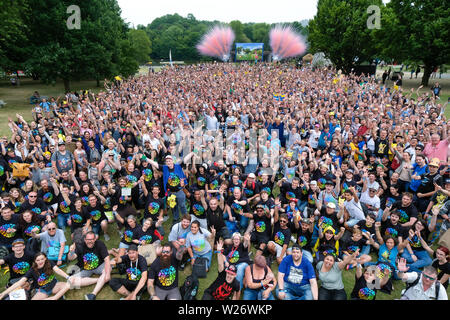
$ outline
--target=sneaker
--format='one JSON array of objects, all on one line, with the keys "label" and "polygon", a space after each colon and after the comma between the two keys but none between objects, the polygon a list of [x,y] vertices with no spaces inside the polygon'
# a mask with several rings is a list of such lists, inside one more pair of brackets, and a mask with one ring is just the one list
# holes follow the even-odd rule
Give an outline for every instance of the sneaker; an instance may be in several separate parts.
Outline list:
[{"label": "sneaker", "polygon": [[296,243],[296,240],[294,236],[292,235],[290,240],[294,243]]},{"label": "sneaker", "polygon": [[141,295],[137,295],[136,298],[136,300],[141,300]]},{"label": "sneaker", "polygon": [[163,217],[163,222],[165,222],[169,219],[169,215],[168,217],[167,215]]},{"label": "sneaker", "polygon": [[182,263],[179,267],[180,271],[183,271],[185,268],[185,263]]},{"label": "sneaker", "polygon": [[66,300],[65,296],[64,295],[58,300]]},{"label": "sneaker", "polygon": [[123,232],[122,231],[118,231],[119,237],[122,238],[123,236]]},{"label": "sneaker", "polygon": [[110,240],[110,236],[108,234],[104,234],[104,237],[105,241],[109,241]]},{"label": "sneaker", "polygon": [[91,293],[87,294],[83,297],[85,297],[85,300],[94,300],[96,299],[96,295],[95,295]]}]

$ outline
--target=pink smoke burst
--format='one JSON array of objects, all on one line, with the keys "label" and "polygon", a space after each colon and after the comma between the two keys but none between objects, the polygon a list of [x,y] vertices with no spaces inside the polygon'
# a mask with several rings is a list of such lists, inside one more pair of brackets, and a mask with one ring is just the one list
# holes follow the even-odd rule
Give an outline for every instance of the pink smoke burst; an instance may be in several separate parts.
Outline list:
[{"label": "pink smoke burst", "polygon": [[230,57],[230,53],[233,42],[235,38],[235,35],[231,27],[225,26],[216,26],[204,35],[200,43],[196,47],[200,54],[208,56],[216,57],[224,61],[228,61]]},{"label": "pink smoke burst", "polygon": [[294,31],[291,26],[285,26],[277,25],[271,29],[269,36],[270,38],[270,44],[272,51],[273,60],[277,61],[285,58],[294,57],[303,54],[306,50],[306,45],[304,41],[301,36]]}]

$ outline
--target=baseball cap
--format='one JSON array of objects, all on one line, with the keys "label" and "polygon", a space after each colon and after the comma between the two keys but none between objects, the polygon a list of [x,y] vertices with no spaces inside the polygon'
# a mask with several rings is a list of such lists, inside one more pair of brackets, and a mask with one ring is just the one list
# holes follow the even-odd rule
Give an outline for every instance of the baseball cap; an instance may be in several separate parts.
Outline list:
[{"label": "baseball cap", "polygon": [[231,264],[224,270],[228,273],[233,274],[231,275],[236,275],[237,271],[235,265]]},{"label": "baseball cap", "polygon": [[250,173],[248,176],[248,178],[256,178],[255,174],[254,173]]},{"label": "baseball cap", "polygon": [[63,145],[65,145],[65,142],[63,141],[59,141],[58,144],[58,146]]},{"label": "baseball cap", "polygon": [[333,185],[334,186],[335,185],[333,181],[331,180],[326,180],[325,185]]},{"label": "baseball cap", "polygon": [[172,159],[173,161],[173,159],[171,155],[168,155],[164,158],[167,159]]},{"label": "baseball cap", "polygon": [[310,185],[317,185],[317,181],[313,180],[310,182]]},{"label": "baseball cap", "polygon": [[257,206],[256,204],[256,209],[264,209],[264,206],[262,204],[258,204]]},{"label": "baseball cap", "polygon": [[353,169],[348,169],[347,168],[346,173],[350,173],[354,174],[354,173]]},{"label": "baseball cap", "polygon": [[336,208],[336,204],[333,202],[328,202],[327,205],[328,209],[329,208],[335,209]]},{"label": "baseball cap", "polygon": [[24,239],[20,238],[17,239],[12,242],[12,246],[17,245],[15,244],[20,244],[20,243],[24,245],[25,243]]},{"label": "baseball cap", "polygon": [[450,178],[446,178],[448,179],[445,179],[445,184],[450,184]]}]

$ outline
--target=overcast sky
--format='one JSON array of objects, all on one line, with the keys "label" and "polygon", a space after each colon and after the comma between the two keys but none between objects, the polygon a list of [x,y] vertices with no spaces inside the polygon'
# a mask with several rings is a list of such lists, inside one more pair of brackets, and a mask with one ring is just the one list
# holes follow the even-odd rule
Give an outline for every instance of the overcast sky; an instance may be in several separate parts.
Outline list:
[{"label": "overcast sky", "polygon": [[139,23],[146,26],[156,18],[164,15],[177,13],[185,18],[188,13],[192,13],[197,20],[216,20],[227,23],[233,20],[239,20],[244,23],[249,22],[264,22],[268,23],[300,21],[306,19],[312,19],[316,13],[317,0],[276,0],[270,1],[262,0],[258,1],[254,0],[225,0],[227,1],[205,0],[117,0],[122,10],[122,18],[132,26],[136,27]]}]

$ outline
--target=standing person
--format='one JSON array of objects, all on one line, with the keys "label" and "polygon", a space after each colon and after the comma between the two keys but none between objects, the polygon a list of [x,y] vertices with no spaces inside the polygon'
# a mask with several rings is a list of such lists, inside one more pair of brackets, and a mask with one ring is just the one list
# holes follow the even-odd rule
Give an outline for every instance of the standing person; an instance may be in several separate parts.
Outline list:
[{"label": "standing person", "polygon": [[63,171],[69,172],[72,169],[75,175],[76,171],[76,162],[74,157],[72,153],[68,150],[66,148],[65,142],[61,141],[58,144],[58,150],[52,155],[51,160],[52,167],[58,179],[60,177]]},{"label": "standing person", "polygon": [[186,200],[186,196],[183,190],[187,182],[186,177],[180,164],[175,164],[173,159],[171,155],[167,155],[165,158],[165,165],[159,165],[156,161],[149,159],[146,160],[155,168],[158,169],[162,169],[163,174],[164,188],[167,197],[171,196],[173,193],[176,197],[176,206],[172,209],[173,217],[173,224],[177,223],[182,215],[187,213],[186,205],[185,204]]},{"label": "standing person", "polygon": [[245,288],[244,293],[243,300],[275,300],[272,291],[276,288],[277,281],[272,271],[268,265],[265,258],[261,255],[254,258],[254,263],[246,267],[245,272],[244,284]]},{"label": "standing person", "polygon": [[[94,290],[90,293],[85,295],[85,300],[95,300],[97,295],[106,283],[109,282],[111,275],[111,270],[109,254],[105,244],[100,240],[98,240],[94,232],[90,231],[84,235],[84,241],[78,244],[74,243],[70,246],[70,250],[67,258],[71,261],[77,259],[77,263],[76,264],[81,271],[73,276],[75,283],[79,284],[79,286],[85,286],[95,284]],[[101,276],[98,278],[91,278],[92,273]]]},{"label": "standing person", "polygon": [[[25,274],[22,278],[0,294],[0,301],[11,292],[21,287],[23,287],[28,280],[33,280],[34,285],[37,289],[36,293],[32,298],[32,300],[57,300],[63,297],[64,294],[70,289],[70,276],[68,275],[46,257],[44,253],[40,252],[35,255],[32,266]],[[69,281],[69,282],[60,282],[56,279],[56,275],[58,275]]]},{"label": "standing person", "polygon": [[237,269],[235,264],[230,264],[226,265],[225,255],[223,253],[223,240],[220,240],[217,244],[218,277],[216,279],[204,292],[202,300],[228,300],[232,297],[232,300],[239,300],[240,294],[240,282],[236,279],[237,273]]},{"label": "standing person", "polygon": [[280,300],[318,300],[318,288],[314,269],[311,263],[306,259],[302,259],[302,249],[298,244],[294,244],[292,248],[292,255],[286,256],[281,263],[278,270],[278,282],[277,295]]},{"label": "standing person", "polygon": [[177,250],[173,250],[170,244],[166,243],[156,249],[157,257],[150,266],[148,272],[147,290],[150,296],[150,300],[181,300],[181,295],[178,286],[178,266],[183,256],[185,249],[181,247]]},{"label": "standing person", "polygon": [[327,254],[324,259],[317,264],[316,269],[318,273],[318,278],[321,282],[321,285],[319,289],[318,298],[320,300],[347,300],[347,295],[345,291],[344,284],[342,280],[342,270],[346,269],[347,265],[358,256],[360,250],[357,250],[350,255],[345,256],[343,260],[339,262],[336,261],[336,257],[331,254]]},{"label": "standing person", "polygon": [[126,266],[126,278],[111,278],[109,284],[113,291],[114,291],[125,297],[120,300],[140,300],[141,293],[145,288],[147,280],[148,268],[146,260],[143,256],[138,253],[138,249],[135,244],[131,244],[128,248],[127,254],[116,258],[116,265],[122,263]]},{"label": "standing person", "polygon": [[438,274],[435,268],[431,266],[425,267],[422,273],[412,272],[407,272],[409,269],[406,264],[406,259],[400,259],[398,264],[399,276],[405,283],[410,284],[408,288],[402,293],[402,300],[448,300],[448,296],[444,287],[437,279]]}]

